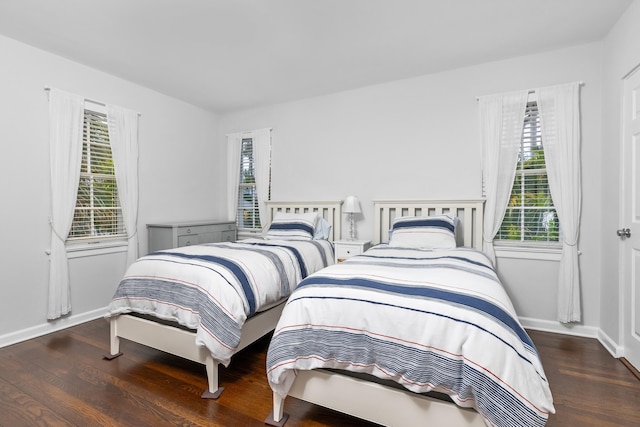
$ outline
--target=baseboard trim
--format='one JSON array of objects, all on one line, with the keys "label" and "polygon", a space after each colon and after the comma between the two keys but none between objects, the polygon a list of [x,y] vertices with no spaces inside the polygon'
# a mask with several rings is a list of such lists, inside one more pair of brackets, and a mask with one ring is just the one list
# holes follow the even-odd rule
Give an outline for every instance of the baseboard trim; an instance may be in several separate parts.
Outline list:
[{"label": "baseboard trim", "polygon": [[576,336],[594,338],[598,338],[598,328],[589,326],[570,324],[563,324],[557,321],[553,321],[529,318],[523,317],[518,318],[524,327],[530,329]]},{"label": "baseboard trim", "polygon": [[525,328],[530,329],[561,334],[584,337],[597,339],[610,354],[615,358],[620,358],[623,354],[623,348],[615,343],[612,339],[599,328],[591,326],[578,325],[572,324],[565,324],[555,321],[544,320],[529,318],[518,318]]},{"label": "baseboard trim", "polygon": [[611,355],[616,358],[620,358],[624,356],[624,347],[618,344],[600,329],[599,328],[597,338],[600,342]]},{"label": "baseboard trim", "polygon": [[98,309],[76,315],[66,316],[62,318],[51,321],[25,329],[0,336],[0,348],[38,337],[64,329],[102,317],[107,313],[109,307],[104,307]]}]

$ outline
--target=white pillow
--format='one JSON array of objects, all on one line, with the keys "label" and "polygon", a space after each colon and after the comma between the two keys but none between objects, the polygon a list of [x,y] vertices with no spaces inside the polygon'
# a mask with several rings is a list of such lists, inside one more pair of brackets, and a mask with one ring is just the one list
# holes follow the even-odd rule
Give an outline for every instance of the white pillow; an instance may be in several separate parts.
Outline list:
[{"label": "white pillow", "polygon": [[275,216],[266,233],[265,238],[273,240],[312,240],[314,236],[316,223],[318,218],[318,213],[314,212],[297,214],[291,213],[276,212]]},{"label": "white pillow", "polygon": [[316,223],[314,234],[314,240],[327,240],[330,236],[331,229],[332,227],[326,219],[319,217]]},{"label": "white pillow", "polygon": [[395,218],[390,231],[390,237],[389,246],[396,247],[402,247],[422,249],[451,249],[457,247],[456,238],[456,228],[459,221],[458,217],[447,215],[437,215],[439,216],[417,217],[401,217]]}]

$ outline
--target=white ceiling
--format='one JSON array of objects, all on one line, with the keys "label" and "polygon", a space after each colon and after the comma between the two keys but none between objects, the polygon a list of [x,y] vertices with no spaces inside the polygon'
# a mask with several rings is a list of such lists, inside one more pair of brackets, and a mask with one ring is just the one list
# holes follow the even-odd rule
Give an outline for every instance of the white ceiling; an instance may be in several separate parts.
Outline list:
[{"label": "white ceiling", "polygon": [[501,59],[601,40],[633,0],[100,0],[0,0],[0,34],[57,54],[219,113],[299,99]]}]

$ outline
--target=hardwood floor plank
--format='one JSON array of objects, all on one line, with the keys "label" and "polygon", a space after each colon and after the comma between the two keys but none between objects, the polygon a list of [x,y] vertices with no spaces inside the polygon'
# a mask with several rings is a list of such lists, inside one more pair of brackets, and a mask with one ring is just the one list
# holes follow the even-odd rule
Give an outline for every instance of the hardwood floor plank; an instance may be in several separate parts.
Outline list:
[{"label": "hardwood floor plank", "polygon": [[626,358],[620,358],[621,361],[638,380],[640,380],[640,371],[633,366]]},{"label": "hardwood floor plank", "polygon": [[[71,378],[67,380],[83,386],[82,393],[86,387],[97,394],[96,400],[91,400],[91,404],[104,410],[128,412],[128,416],[119,422],[132,422],[138,414],[143,413],[144,417],[140,422],[150,423],[155,426],[172,426],[187,423],[195,425],[205,424],[210,421],[206,413],[199,413],[190,403],[200,400],[201,391],[184,383],[179,376],[167,375],[154,368],[155,363],[139,363],[123,357],[110,362],[101,359],[103,351],[76,339],[74,345],[67,347],[75,353],[76,376],[84,381],[86,385],[76,378]],[[60,365],[56,362],[64,353],[48,355],[53,358],[53,362],[39,361],[49,364],[49,369],[55,369],[56,374],[62,376],[65,362]],[[148,393],[150,388],[156,388],[156,392],[152,394]],[[157,388],[157,383],[163,384],[163,388]]]},{"label": "hardwood floor plank", "polygon": [[[52,423],[62,425],[110,425],[115,426],[119,424],[106,413],[94,407],[83,399],[68,393],[65,389],[70,387],[64,380],[58,377],[32,363],[28,362],[26,357],[16,358],[16,354],[2,358],[2,368],[0,372],[0,377],[14,386],[54,414],[58,414],[62,418],[67,419],[66,423]],[[49,425],[48,421],[42,425]],[[40,425],[39,422],[32,425]]]},{"label": "hardwood floor plank", "polygon": [[0,382],[0,394],[3,398],[0,401],[0,426],[40,425],[47,426],[70,426],[71,424],[49,408],[33,398],[15,386],[2,379]]},{"label": "hardwood floor plank", "polygon": [[640,423],[640,382],[624,366],[620,361],[613,358],[597,340],[538,331],[528,331],[539,351],[552,392],[557,413],[551,416],[546,426],[552,427],[577,426],[598,426],[637,427]]},{"label": "hardwood floor plank", "polygon": [[[109,351],[109,324],[103,318],[51,334],[0,349],[0,426],[170,426],[181,425],[237,427],[263,426],[264,419],[271,410],[271,390],[266,379],[265,367],[269,336],[263,338],[236,355],[228,368],[220,368],[220,382],[226,389],[217,401],[201,399],[200,395],[207,385],[205,369],[202,365],[124,340],[121,346],[124,355],[111,361],[103,360],[101,356]],[[596,340],[535,331],[529,331],[540,353],[553,395],[557,413],[549,418],[548,427],[592,426],[605,427],[638,427],[640,418],[640,381],[619,361],[610,356]],[[294,399],[288,398],[284,409],[291,415],[286,427],[318,427],[337,426],[370,427],[374,424]]]}]

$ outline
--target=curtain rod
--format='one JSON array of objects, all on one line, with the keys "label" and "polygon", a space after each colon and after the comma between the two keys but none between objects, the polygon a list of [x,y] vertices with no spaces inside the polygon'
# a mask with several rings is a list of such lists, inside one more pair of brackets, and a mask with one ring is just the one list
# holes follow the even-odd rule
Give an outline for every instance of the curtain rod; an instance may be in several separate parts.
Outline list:
[{"label": "curtain rod", "polygon": [[[105,107],[108,105],[102,102],[101,102],[86,98],[83,97],[85,101]],[[44,90],[48,92],[52,89],[49,87],[44,87]],[[142,114],[139,112],[137,112],[137,115],[140,117]]]},{"label": "curtain rod", "polygon": [[[531,94],[536,92],[536,89],[529,89],[527,94]],[[583,81],[579,81],[576,83],[580,86],[583,86],[585,83]],[[549,86],[546,86],[538,88],[537,89],[547,88],[549,87],[558,86],[560,85],[553,85]],[[479,101],[482,96],[476,96],[476,101]],[[511,91],[513,92],[504,92],[507,93],[511,93],[516,91]],[[483,95],[486,96],[488,95]]]}]

